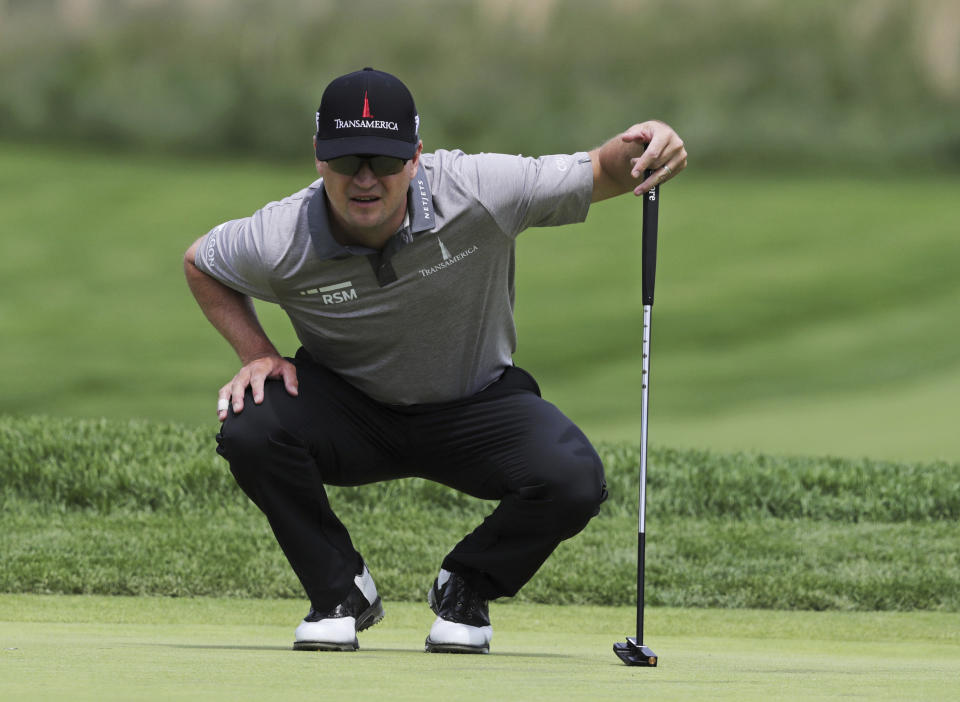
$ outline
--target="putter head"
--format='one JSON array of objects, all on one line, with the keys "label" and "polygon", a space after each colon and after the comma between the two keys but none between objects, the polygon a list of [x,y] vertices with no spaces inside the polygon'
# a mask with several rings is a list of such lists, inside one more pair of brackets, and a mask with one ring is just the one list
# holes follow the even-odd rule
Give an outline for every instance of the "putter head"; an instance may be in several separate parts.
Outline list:
[{"label": "putter head", "polygon": [[633,666],[656,667],[658,659],[656,654],[649,648],[637,642],[635,638],[631,637],[627,637],[626,642],[618,642],[613,645],[613,649],[617,656],[628,666]]}]

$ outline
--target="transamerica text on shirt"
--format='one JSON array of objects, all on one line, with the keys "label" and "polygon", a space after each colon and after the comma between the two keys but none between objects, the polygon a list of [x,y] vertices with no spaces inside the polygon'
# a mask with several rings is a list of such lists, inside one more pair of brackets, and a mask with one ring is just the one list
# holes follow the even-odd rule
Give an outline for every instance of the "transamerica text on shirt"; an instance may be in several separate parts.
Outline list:
[{"label": "transamerica text on shirt", "polygon": [[478,250],[478,246],[474,245],[445,260],[438,264],[426,269],[420,269],[420,273],[422,277],[427,277],[437,272],[457,263]]}]

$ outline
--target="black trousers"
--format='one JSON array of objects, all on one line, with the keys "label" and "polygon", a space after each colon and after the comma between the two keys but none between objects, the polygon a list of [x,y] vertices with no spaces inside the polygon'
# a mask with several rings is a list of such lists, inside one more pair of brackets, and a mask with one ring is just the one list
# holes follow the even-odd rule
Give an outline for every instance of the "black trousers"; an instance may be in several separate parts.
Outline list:
[{"label": "black trousers", "polygon": [[508,368],[497,382],[472,397],[448,403],[399,407],[378,403],[330,371],[318,365],[301,349],[294,361],[298,370],[299,396],[291,397],[279,381],[267,381],[263,403],[255,405],[248,389],[241,414],[230,412],[218,436],[218,452],[226,458],[240,487],[265,514],[282,549],[315,608],[322,611],[339,605],[351,586],[361,560],[346,529],[330,507],[324,485],[348,486],[413,476],[430,479],[482,499],[499,500],[499,505],[474,531],[459,541],[440,566],[461,575],[486,599],[514,595],[532,576],[561,541],[577,534],[597,512],[607,493],[601,460],[583,433],[553,405],[543,400],[532,376],[518,368]]}]

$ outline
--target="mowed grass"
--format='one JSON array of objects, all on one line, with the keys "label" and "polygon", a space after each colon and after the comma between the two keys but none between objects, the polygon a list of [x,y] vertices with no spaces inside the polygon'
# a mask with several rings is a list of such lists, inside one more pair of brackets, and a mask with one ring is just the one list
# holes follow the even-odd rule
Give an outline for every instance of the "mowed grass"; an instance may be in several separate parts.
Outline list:
[{"label": "mowed grass", "polygon": [[[960,247],[953,201],[960,179],[953,175],[914,180],[817,175],[697,174],[695,160],[690,172],[662,189],[660,251],[653,329],[651,441],[654,445],[907,460],[954,459],[960,455],[955,398],[960,388]],[[0,266],[6,292],[0,301],[0,364],[5,368],[0,412],[91,417],[142,417],[214,425],[215,392],[238,367],[232,352],[203,318],[182,280],[181,255],[193,240],[223,220],[247,214],[302,187],[314,177],[308,150],[301,165],[282,166],[236,161],[206,162],[104,154],[0,144],[0,203],[5,221]],[[596,440],[638,439],[640,392],[639,201],[626,197],[595,206],[585,225],[524,233],[518,246],[518,363],[535,372],[548,399],[559,405]],[[297,345],[280,310],[263,307],[264,323],[282,351],[292,353]]]},{"label": "mowed grass", "polygon": [[324,699],[457,700],[620,700],[637,698],[664,700],[791,700],[863,698],[873,700],[942,700],[955,698],[960,691],[960,615],[936,613],[813,613],[652,608],[647,611],[645,640],[660,657],[657,668],[626,667],[612,654],[612,644],[633,631],[633,608],[493,604],[491,613],[496,633],[488,656],[425,655],[421,647],[433,617],[425,604],[386,602],[386,620],[360,636],[360,652],[329,654],[291,651],[293,629],[303,612],[296,602],[271,600],[138,598],[4,595],[0,597],[0,698],[11,700],[284,700],[316,697]]},{"label": "mowed grass", "polygon": [[[953,398],[960,389],[960,325],[952,323],[960,310],[960,240],[955,235],[950,199],[960,180],[912,182],[812,176],[698,176],[695,171],[664,187],[661,194],[659,263],[652,328],[651,441],[675,447],[697,446],[725,450],[755,449],[806,455],[810,453],[908,459],[960,456]],[[592,210],[586,230],[563,229],[546,246],[559,258],[569,252],[557,270],[543,264],[542,235],[519,248],[521,345],[518,361],[530,360],[555,401],[607,439],[637,436],[640,377],[640,303],[637,296],[639,225],[628,198]]]}]

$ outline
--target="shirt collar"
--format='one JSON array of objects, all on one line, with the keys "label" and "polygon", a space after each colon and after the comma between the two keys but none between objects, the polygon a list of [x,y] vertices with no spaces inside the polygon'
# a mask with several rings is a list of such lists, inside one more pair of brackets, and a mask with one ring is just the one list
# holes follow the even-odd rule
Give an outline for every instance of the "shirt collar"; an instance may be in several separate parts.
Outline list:
[{"label": "shirt collar", "polygon": [[[351,256],[366,256],[377,251],[366,247],[352,245],[344,246],[337,242],[330,231],[325,192],[320,178],[312,185],[316,187],[308,203],[307,214],[307,222],[314,249],[320,259],[336,259]],[[411,181],[408,193],[407,210],[401,232],[408,227],[412,237],[434,228],[435,214],[430,186],[421,160],[416,177]]]},{"label": "shirt collar", "polygon": [[411,231],[414,236],[425,231],[433,229],[435,222],[435,213],[433,203],[433,198],[428,179],[421,159],[416,177],[411,181],[408,199],[408,214],[412,212],[413,216],[411,224]]}]

